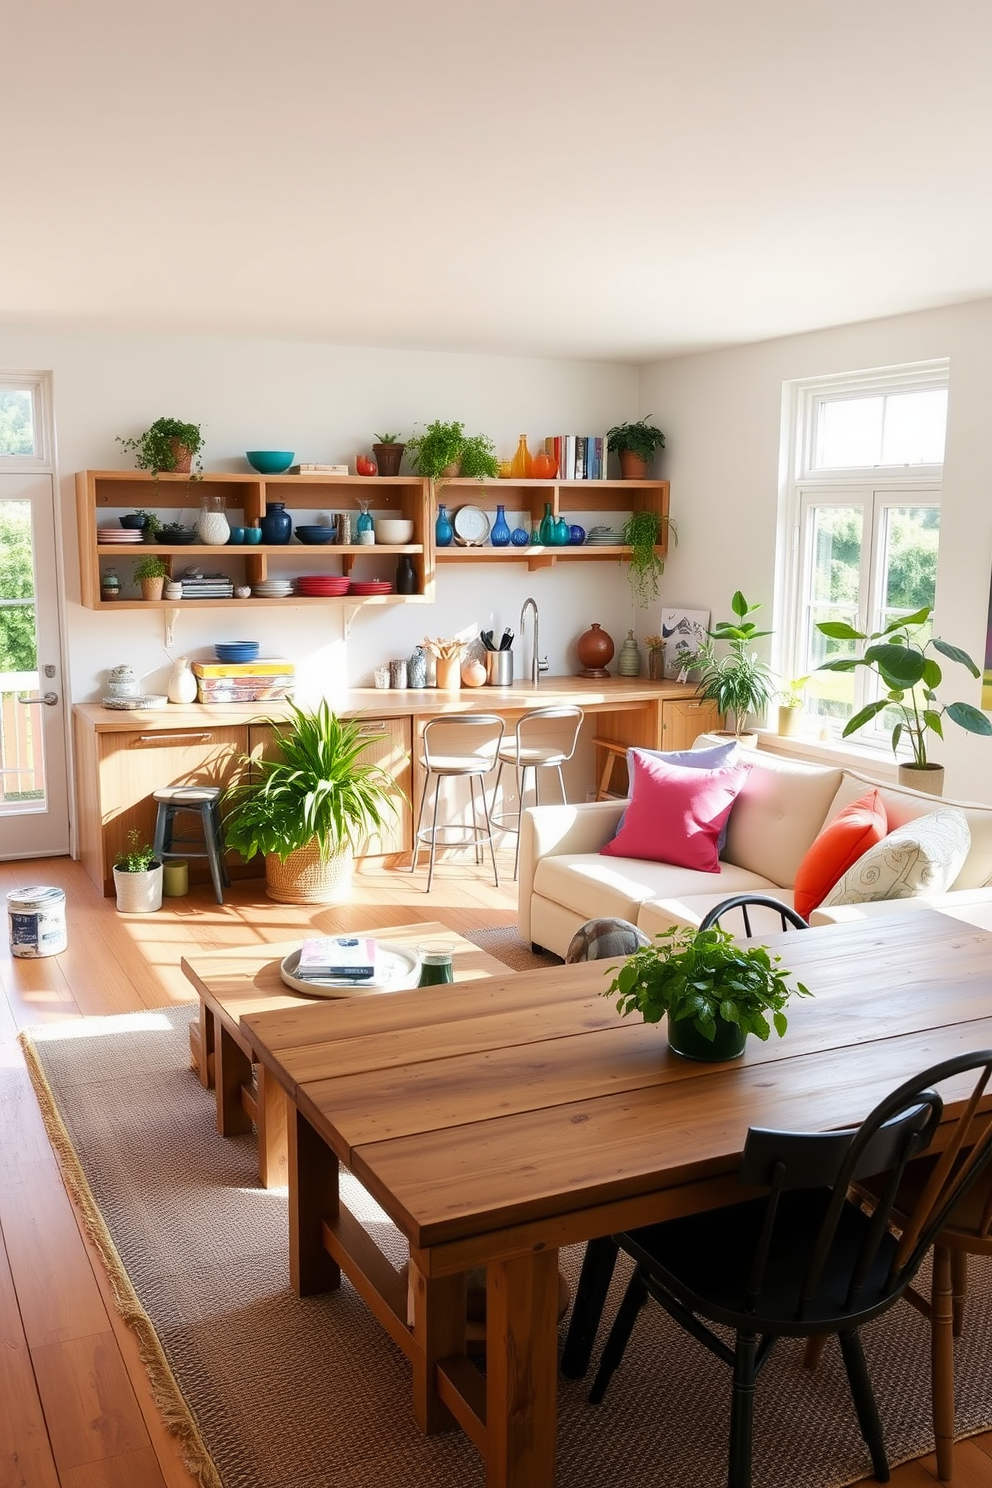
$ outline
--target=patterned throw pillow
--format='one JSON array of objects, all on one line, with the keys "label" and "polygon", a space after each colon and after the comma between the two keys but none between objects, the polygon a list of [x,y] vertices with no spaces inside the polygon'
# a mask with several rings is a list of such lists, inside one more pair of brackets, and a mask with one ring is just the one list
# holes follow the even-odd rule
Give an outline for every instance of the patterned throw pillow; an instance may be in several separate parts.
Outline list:
[{"label": "patterned throw pillow", "polygon": [[821,907],[913,897],[926,893],[939,893],[951,888],[962,868],[970,850],[971,836],[966,817],[960,809],[945,807],[916,819],[893,831],[853,864],[824,899]]}]

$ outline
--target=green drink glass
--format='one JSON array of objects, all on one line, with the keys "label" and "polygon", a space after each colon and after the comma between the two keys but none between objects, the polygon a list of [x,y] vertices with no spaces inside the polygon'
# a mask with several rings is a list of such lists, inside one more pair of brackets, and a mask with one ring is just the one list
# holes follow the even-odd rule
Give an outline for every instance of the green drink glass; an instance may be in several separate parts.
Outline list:
[{"label": "green drink glass", "polygon": [[443,947],[423,948],[419,950],[421,965],[421,971],[418,985],[421,987],[453,983],[452,954],[452,947]]}]

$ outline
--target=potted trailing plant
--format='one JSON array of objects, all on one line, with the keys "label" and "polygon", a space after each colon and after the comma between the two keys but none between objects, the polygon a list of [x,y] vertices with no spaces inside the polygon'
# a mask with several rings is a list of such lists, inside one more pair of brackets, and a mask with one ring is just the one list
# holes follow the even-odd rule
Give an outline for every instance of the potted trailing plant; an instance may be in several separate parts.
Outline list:
[{"label": "potted trailing plant", "polygon": [[659,592],[659,580],[665,569],[665,557],[656,550],[663,539],[666,528],[675,535],[674,523],[652,510],[633,512],[624,523],[621,536],[623,544],[630,548],[628,577],[635,604],[643,609],[657,597]]},{"label": "potted trailing plant", "polygon": [[168,563],[161,556],[149,554],[141,559],[135,566],[134,581],[140,585],[143,599],[147,601],[161,600],[165,581],[170,572]]},{"label": "potted trailing plant", "polygon": [[162,524],[157,514],[153,512],[144,512],[145,521],[142,528],[142,539],[144,543],[153,544],[159,541],[162,528]]},{"label": "potted trailing plant", "polygon": [[943,792],[943,767],[928,760],[927,734],[943,738],[943,715],[973,735],[992,735],[992,722],[987,715],[969,703],[938,704],[936,691],[943,679],[942,669],[931,651],[965,667],[976,680],[982,673],[969,655],[958,647],[929,634],[932,606],[925,606],[914,613],[893,620],[881,630],[867,635],[844,622],[818,622],[817,629],[832,641],[870,642],[861,657],[836,658],[823,663],[818,671],[851,672],[863,665],[877,674],[886,696],[866,705],[847,722],[841,734],[846,738],[891,708],[898,714],[890,735],[894,754],[903,739],[910,745],[911,761],[899,765],[899,783],[937,795]]},{"label": "potted trailing plant", "polygon": [[163,868],[151,845],[142,843],[137,829],[131,829],[127,836],[127,847],[117,853],[113,868],[118,912],[124,913],[144,913],[156,911],[161,908],[163,888]]},{"label": "potted trailing plant", "polygon": [[[701,668],[695,696],[715,703],[723,715],[733,715],[734,725],[733,734],[739,743],[743,739],[748,715],[764,713],[775,690],[771,671],[751,648],[753,641],[772,632],[760,630],[747,617],[759,608],[761,604],[749,604],[740,591],[736,591],[730,603],[737,622],[720,621],[707,633],[711,644],[703,646],[692,659],[692,665]],[[729,648],[726,654],[717,656],[715,642],[726,642]]]},{"label": "potted trailing plant", "polygon": [[375,457],[378,474],[382,476],[397,476],[400,472],[402,458],[406,445],[400,441],[398,433],[375,434],[375,443],[371,446]]},{"label": "potted trailing plant", "polygon": [[202,472],[202,463],[199,458],[204,442],[199,425],[164,417],[157,420],[137,438],[116,437],[124,450],[135,453],[136,468],[150,470],[155,478],[161,473],[192,473],[193,462],[196,462],[194,478],[198,478]]},{"label": "potted trailing plant", "polygon": [[312,711],[290,703],[289,722],[270,720],[276,735],[277,752],[260,760],[243,755],[238,774],[224,796],[226,842],[247,860],[260,853],[266,857],[266,894],[279,903],[337,903],[346,900],[350,892],[354,851],[368,834],[380,828],[394,807],[394,782],[381,766],[362,762],[361,755],[380,735],[368,736],[359,720],[339,720],[325,699]]},{"label": "potted trailing plant", "polygon": [[607,431],[607,452],[618,454],[622,477],[626,479],[643,479],[656,451],[665,447],[665,437],[661,430],[647,422],[646,418],[632,422],[620,424]]},{"label": "potted trailing plant", "polygon": [[423,433],[412,437],[406,446],[412,451],[412,462],[418,473],[436,481],[442,478],[451,478],[460,474],[475,479],[497,479],[499,466],[493,441],[487,435],[479,434],[466,437],[463,423],[459,421],[448,422],[435,421],[428,424]]},{"label": "potted trailing plant", "polygon": [[645,1023],[656,1023],[667,1014],[669,1043],[674,1052],[691,1059],[715,1061],[737,1058],[743,1051],[748,1033],[766,1042],[773,1028],[781,1038],[788,1028],[784,1008],[792,995],[811,995],[802,983],[789,984],[790,973],[781,967],[781,958],[766,948],[737,942],[730,931],[715,927],[706,930],[673,926],[633,953],[619,969],[604,996],[616,996],[620,1015],[640,1012]]},{"label": "potted trailing plant", "polygon": [[798,733],[803,716],[804,698],[804,690],[809,676],[789,680],[777,693],[779,699],[778,714],[778,734],[783,737],[793,737]]}]

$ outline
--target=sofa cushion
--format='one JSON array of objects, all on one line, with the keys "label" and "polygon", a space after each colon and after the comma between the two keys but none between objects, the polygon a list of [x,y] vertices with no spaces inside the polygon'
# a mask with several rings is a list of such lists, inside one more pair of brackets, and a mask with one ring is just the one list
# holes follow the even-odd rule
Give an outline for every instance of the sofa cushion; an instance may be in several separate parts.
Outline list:
[{"label": "sofa cushion", "polygon": [[950,888],[958,876],[970,848],[970,832],[964,812],[956,808],[944,807],[912,821],[890,833],[851,867],[823,900],[823,907],[877,900],[913,898],[925,893],[940,893]]},{"label": "sofa cushion", "polygon": [[[961,890],[992,885],[992,807],[978,803],[955,801],[954,806],[963,811],[971,834],[971,848],[954,887]],[[879,789],[886,812],[890,831],[931,812],[936,803],[932,795],[894,785],[880,784]],[[853,771],[847,771],[831,809],[831,815],[874,783],[869,777]]]},{"label": "sofa cushion", "polygon": [[717,840],[735,800],[747,778],[751,766],[739,763],[715,771],[673,765],[643,750],[632,749],[635,765],[630,803],[617,836],[603,847],[602,855],[646,859],[714,873],[719,871]]},{"label": "sofa cushion", "polygon": [[[628,792],[632,794],[636,765],[636,755],[640,753],[678,767],[712,770],[722,768],[736,762],[738,742],[734,739],[725,743],[677,751],[667,751],[633,748],[627,750]],[[725,821],[717,840],[717,854],[721,854],[726,842],[727,824]],[[626,812],[618,824],[618,832],[624,823]]]},{"label": "sofa cushion", "polygon": [[[664,898],[648,900],[639,907],[637,926],[652,938],[672,926],[697,927],[707,913],[727,898],[743,892],[760,893],[792,906],[792,891],[778,887],[744,871],[722,864],[719,889],[700,893],[676,893]],[[748,909],[754,934],[779,934],[782,930],[781,920],[776,912],[756,907]],[[736,924],[729,915],[724,926],[739,936],[744,934],[743,923]]]},{"label": "sofa cushion", "polygon": [[740,759],[752,765],[751,772],[733,808],[729,821],[727,844],[722,856],[724,862],[731,862],[782,886],[793,886],[800,862],[827,818],[827,812],[841,782],[843,771],[838,767],[816,765],[766,752],[741,750]]},{"label": "sofa cushion", "polygon": [[877,788],[873,788],[840,811],[818,835],[804,857],[797,872],[794,887],[794,908],[806,919],[849,868],[868,850],[884,838],[888,829],[886,814]]},{"label": "sofa cushion", "polygon": [[[538,860],[534,876],[534,894],[563,906],[584,920],[603,916],[624,918],[637,925],[640,906],[646,901],[684,895],[715,894],[717,899],[750,889],[766,889],[770,883],[747,872],[721,863],[719,875],[668,864],[605,856],[598,854],[562,854]],[[545,945],[550,944],[533,928],[533,940]]]}]

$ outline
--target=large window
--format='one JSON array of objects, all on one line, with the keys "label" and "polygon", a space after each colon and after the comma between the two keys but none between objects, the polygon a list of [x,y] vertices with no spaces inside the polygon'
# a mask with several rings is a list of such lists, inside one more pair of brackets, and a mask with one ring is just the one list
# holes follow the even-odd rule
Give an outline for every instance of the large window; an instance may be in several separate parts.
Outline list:
[{"label": "large window", "polygon": [[[810,677],[806,687],[807,711],[838,735],[845,721],[874,697],[875,678],[866,667],[851,673],[816,673],[823,660],[854,653],[851,644],[827,640],[815,627],[823,620],[843,620],[862,631],[876,632],[892,619],[934,603],[940,520],[940,499],[948,387],[946,362],[792,385],[786,403],[789,477],[785,491],[780,604],[783,668],[790,677]],[[888,743],[884,716],[858,735],[860,743]]]}]

